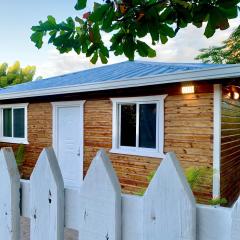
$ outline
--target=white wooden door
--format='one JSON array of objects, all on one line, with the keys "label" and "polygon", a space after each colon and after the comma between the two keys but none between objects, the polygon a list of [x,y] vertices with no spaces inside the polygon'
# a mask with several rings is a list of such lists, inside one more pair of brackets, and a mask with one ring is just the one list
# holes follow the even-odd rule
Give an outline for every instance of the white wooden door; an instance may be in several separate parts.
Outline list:
[{"label": "white wooden door", "polygon": [[65,186],[77,187],[81,185],[83,178],[83,121],[82,110],[83,106],[79,105],[67,106],[63,105],[63,106],[60,105],[55,108],[55,135],[55,142],[54,146],[59,163],[60,167],[63,177]]}]

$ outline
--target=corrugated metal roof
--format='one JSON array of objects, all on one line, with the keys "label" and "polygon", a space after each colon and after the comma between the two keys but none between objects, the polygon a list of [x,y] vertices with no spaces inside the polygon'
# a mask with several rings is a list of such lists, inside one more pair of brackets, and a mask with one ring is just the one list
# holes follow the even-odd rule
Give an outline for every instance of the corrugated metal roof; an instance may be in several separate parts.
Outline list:
[{"label": "corrugated metal roof", "polygon": [[188,63],[164,63],[158,62],[136,61],[128,61],[124,62],[100,67],[68,74],[30,82],[8,87],[6,88],[0,89],[0,95],[8,94],[13,93],[19,93],[28,91],[49,89],[59,87],[67,87],[77,85],[82,85],[90,83],[103,83],[107,81],[111,81],[122,80],[122,81],[132,79],[130,78],[157,76],[163,74],[188,71],[193,70],[197,70],[222,66],[215,64]]}]

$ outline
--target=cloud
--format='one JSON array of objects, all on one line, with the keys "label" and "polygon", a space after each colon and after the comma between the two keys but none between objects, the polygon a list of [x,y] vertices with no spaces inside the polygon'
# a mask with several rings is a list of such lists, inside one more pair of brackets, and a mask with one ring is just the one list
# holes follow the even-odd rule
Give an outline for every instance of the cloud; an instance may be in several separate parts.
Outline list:
[{"label": "cloud", "polygon": [[[194,26],[189,26],[185,29],[182,29],[175,38],[169,40],[167,44],[163,45],[159,44],[153,47],[157,50],[157,57],[153,59],[148,59],[137,56],[136,57],[137,60],[145,60],[167,62],[195,62],[194,58],[198,55],[199,49],[204,48],[211,46],[219,45],[223,40],[227,39],[232,32],[239,24],[239,18],[235,20],[231,20],[230,24],[230,28],[224,31],[217,31],[215,35],[212,38],[208,39],[204,36],[204,28],[198,29]],[[46,77],[59,75],[71,72],[79,71],[91,68],[102,65],[100,62],[95,65],[91,64],[89,60],[83,55],[77,55],[76,53],[72,52],[65,54],[60,54],[55,50],[51,50],[47,52],[46,61],[38,66],[38,71],[36,75]],[[109,60],[109,64],[125,61],[128,60],[123,56],[116,57],[112,53]],[[110,34],[103,34],[103,42],[109,42],[110,38]],[[150,38],[148,37],[143,40],[150,44],[151,42]]]}]

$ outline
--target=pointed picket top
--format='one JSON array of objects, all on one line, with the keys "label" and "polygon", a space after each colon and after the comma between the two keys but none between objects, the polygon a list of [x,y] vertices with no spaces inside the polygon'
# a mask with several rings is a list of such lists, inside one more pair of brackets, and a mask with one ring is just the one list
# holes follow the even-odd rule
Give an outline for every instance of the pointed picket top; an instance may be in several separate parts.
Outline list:
[{"label": "pointed picket top", "polygon": [[13,152],[11,148],[2,148],[0,152],[0,239],[9,240],[20,240],[20,210],[19,206],[20,200],[20,178],[15,158]]},{"label": "pointed picket top", "polygon": [[52,148],[45,148],[40,155],[36,165],[30,179],[30,194],[31,216],[31,227],[30,232],[31,240],[64,240],[64,185],[63,180],[57,160],[54,152]]},{"label": "pointed picket top", "polygon": [[121,240],[121,190],[120,185],[111,163],[104,150],[100,150],[95,157],[92,162],[85,178],[81,187],[80,191],[80,195],[79,206],[81,219],[79,223],[79,232],[81,235],[80,239],[83,240],[97,239],[112,240]]},{"label": "pointed picket top", "polygon": [[194,197],[174,153],[166,154],[148,188],[143,198],[143,206],[144,210],[143,221],[143,226],[144,240],[156,240],[160,239],[177,240],[196,240],[196,205]]},{"label": "pointed picket top", "polygon": [[231,231],[231,238],[229,239],[234,240],[240,240],[240,196],[233,206],[231,212],[232,210],[231,215],[232,220]]}]

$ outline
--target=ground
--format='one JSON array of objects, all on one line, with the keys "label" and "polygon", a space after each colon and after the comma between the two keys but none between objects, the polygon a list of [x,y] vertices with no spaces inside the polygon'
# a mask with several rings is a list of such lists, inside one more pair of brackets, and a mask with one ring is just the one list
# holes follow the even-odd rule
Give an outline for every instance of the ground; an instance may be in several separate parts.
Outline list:
[{"label": "ground", "polygon": [[[30,226],[30,222],[29,220],[25,218],[21,218],[21,239],[19,240],[30,240],[29,232]],[[78,233],[75,231],[66,229],[65,231],[65,235],[64,240],[77,240],[78,238]]]}]

